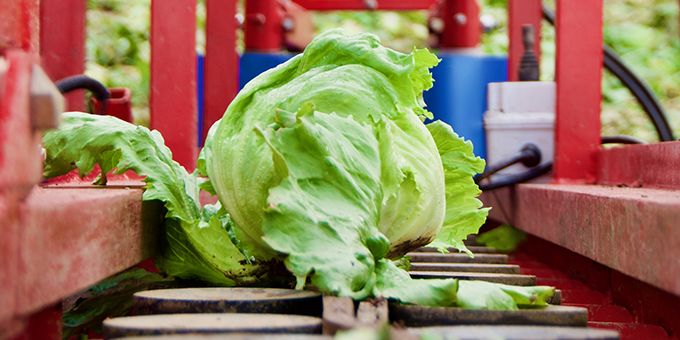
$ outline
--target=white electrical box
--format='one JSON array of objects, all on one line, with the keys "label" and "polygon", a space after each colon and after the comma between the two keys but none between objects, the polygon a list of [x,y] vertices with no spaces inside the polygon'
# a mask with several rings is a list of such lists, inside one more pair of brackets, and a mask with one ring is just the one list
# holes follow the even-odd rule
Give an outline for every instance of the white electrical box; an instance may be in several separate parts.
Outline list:
[{"label": "white electrical box", "polygon": [[[542,155],[541,164],[553,161],[554,149],[555,103],[556,90],[554,82],[502,82],[488,84],[488,110],[484,116],[484,124],[486,132],[487,148],[487,164],[494,164],[504,159],[515,156],[526,143],[534,143],[540,150]],[[515,164],[497,173],[493,177],[501,177],[526,171],[528,168],[521,164]],[[535,181],[546,181],[550,177],[544,176]]]}]

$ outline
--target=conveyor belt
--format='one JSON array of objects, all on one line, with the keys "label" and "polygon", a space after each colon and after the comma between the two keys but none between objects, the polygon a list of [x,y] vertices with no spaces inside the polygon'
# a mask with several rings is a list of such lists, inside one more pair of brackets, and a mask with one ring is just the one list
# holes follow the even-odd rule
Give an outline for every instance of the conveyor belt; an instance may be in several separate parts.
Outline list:
[{"label": "conveyor belt", "polygon": [[[381,301],[355,303],[346,298],[320,296],[315,293],[265,289],[196,288],[188,290],[170,290],[138,293],[135,299],[135,312],[142,314],[157,314],[143,317],[163,318],[170,317],[171,321],[158,322],[175,324],[174,328],[156,328],[139,332],[125,324],[136,317],[109,319],[105,324],[105,331],[108,336],[151,334],[196,333],[233,333],[235,329],[243,333],[246,319],[230,319],[236,324],[216,327],[196,326],[200,323],[172,314],[159,315],[163,313],[198,313],[214,319],[218,312],[239,313],[257,313],[262,317],[248,318],[248,332],[285,333],[319,332],[316,322],[322,324],[325,333],[390,322],[399,339],[418,339],[421,332],[431,332],[448,337],[458,337],[465,333],[464,339],[618,339],[617,332],[598,329],[602,328],[618,330],[622,339],[647,338],[667,338],[665,331],[658,326],[638,324],[624,308],[608,303],[607,297],[526,255],[520,254],[507,255],[494,253],[491,248],[471,246],[476,253],[474,259],[462,253],[439,254],[430,248],[422,248],[408,254],[411,259],[411,276],[416,277],[454,277],[462,280],[469,279],[524,285],[549,284],[558,288],[549,308],[513,311],[480,311],[457,308],[438,308],[403,305]],[[226,337],[222,334],[223,339],[266,339],[273,335],[233,335]],[[279,325],[268,319],[272,314],[261,313],[281,313]],[[195,339],[211,338],[202,334]],[[309,323],[301,326],[301,320]]]}]

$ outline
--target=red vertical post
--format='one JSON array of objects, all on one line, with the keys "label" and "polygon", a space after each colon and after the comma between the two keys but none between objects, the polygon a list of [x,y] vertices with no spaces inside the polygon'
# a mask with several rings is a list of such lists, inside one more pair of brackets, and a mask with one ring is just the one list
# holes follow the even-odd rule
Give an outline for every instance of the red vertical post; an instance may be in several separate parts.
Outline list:
[{"label": "red vertical post", "polygon": [[190,171],[194,169],[197,156],[197,138],[196,61],[195,43],[196,39],[196,0],[151,0],[151,68],[150,113],[151,127],[160,131],[173,154],[174,159]]},{"label": "red vertical post", "polygon": [[522,26],[528,24],[534,26],[534,53],[540,65],[540,50],[542,15],[542,0],[509,0],[508,5],[508,29],[509,38],[508,79],[511,81],[517,81],[519,66],[524,50],[522,42]]},{"label": "red vertical post", "polygon": [[238,56],[236,50],[236,35],[237,27],[235,18],[236,10],[236,0],[206,0],[206,54],[204,64],[205,69],[204,76],[204,109],[202,135],[204,141],[210,128],[224,113],[227,107],[238,91],[238,81],[239,71]]},{"label": "red vertical post", "polygon": [[245,6],[245,24],[244,22],[245,44],[246,50],[250,51],[269,52],[276,52],[281,50],[283,42],[283,26],[282,28],[283,12],[279,5],[277,0],[247,0]]},{"label": "red vertical post", "polygon": [[0,0],[0,51],[10,48],[14,48],[21,49],[28,52],[36,52],[39,48],[39,21],[38,0]]},{"label": "red vertical post", "polygon": [[559,182],[593,182],[596,176],[596,155],[600,147],[601,121],[601,83],[603,56],[603,0],[558,0],[556,4],[557,9],[556,28],[556,77],[557,85],[556,106],[557,112],[555,134],[555,179]]},{"label": "red vertical post", "polygon": [[480,8],[477,0],[443,0],[440,4],[439,12],[443,19],[444,25],[439,42],[439,46],[443,48],[473,48],[479,45],[481,37]]},{"label": "red vertical post", "polygon": [[[57,80],[70,76],[84,73],[85,67],[85,38],[86,16],[86,0],[40,0],[40,24],[41,28],[40,41],[40,52],[44,69],[52,80]],[[67,95],[68,110],[81,111],[85,109],[84,93],[82,90]]]}]

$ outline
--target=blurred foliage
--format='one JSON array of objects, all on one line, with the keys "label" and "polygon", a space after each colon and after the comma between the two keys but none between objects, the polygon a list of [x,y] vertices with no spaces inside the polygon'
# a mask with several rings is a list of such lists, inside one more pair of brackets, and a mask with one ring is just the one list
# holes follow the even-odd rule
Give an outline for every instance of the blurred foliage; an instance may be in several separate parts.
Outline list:
[{"label": "blurred foliage", "polygon": [[[639,76],[648,82],[666,110],[676,133],[680,138],[680,34],[678,30],[678,0],[605,0],[605,40]],[[132,89],[135,116],[138,123],[148,123],[149,61],[149,0],[88,0],[87,74],[101,80],[109,86],[124,86]],[[319,31],[339,26],[353,32],[368,31],[375,33],[390,47],[404,51],[409,50],[414,46],[427,46],[428,34],[426,25],[427,15],[424,11],[394,12],[338,12],[315,13],[314,18]],[[647,140],[656,140],[656,134],[651,124],[628,91],[612,76],[605,72],[603,79],[603,134],[628,134]],[[506,53],[508,44],[506,10],[507,0],[480,0],[483,6],[483,21],[495,22],[492,29],[483,35],[481,48],[485,53],[500,54]],[[554,30],[548,24],[544,24],[542,46],[542,78],[548,80],[554,78]],[[202,52],[204,48],[205,7],[204,0],[200,0],[198,8],[197,52]],[[547,5],[554,6],[554,0],[546,0]],[[240,12],[244,5],[239,1]]]}]

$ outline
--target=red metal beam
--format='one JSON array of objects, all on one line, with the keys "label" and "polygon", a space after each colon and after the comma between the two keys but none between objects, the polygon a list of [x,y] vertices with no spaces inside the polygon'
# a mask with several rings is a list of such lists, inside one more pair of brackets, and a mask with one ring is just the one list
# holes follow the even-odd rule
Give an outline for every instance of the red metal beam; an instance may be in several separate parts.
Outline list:
[{"label": "red metal beam", "polygon": [[202,134],[204,141],[210,128],[224,113],[227,107],[238,91],[239,63],[236,48],[236,36],[237,26],[234,18],[236,13],[236,1],[212,0],[206,0],[206,54],[204,64],[205,70],[204,75],[204,108]]},{"label": "red metal beam", "polygon": [[557,49],[556,56],[556,73],[557,89],[556,106],[557,112],[555,134],[555,157],[554,176],[557,181],[566,182],[574,181],[581,182],[594,182],[596,175],[596,159],[600,144],[601,125],[600,120],[601,98],[601,72],[603,60],[602,43],[602,21],[603,0],[557,0],[556,36]]},{"label": "red metal beam", "polygon": [[308,10],[326,11],[341,10],[421,10],[428,9],[438,1],[436,0],[411,0],[407,1],[399,0],[293,0]]},{"label": "red metal beam", "polygon": [[602,150],[599,154],[598,183],[612,185],[625,185],[633,187],[643,186],[648,187],[658,187],[674,189],[680,188],[680,142],[667,142],[645,145],[633,145]]},{"label": "red metal beam", "polygon": [[[70,76],[85,73],[85,37],[86,15],[86,0],[40,0],[40,24],[41,28],[40,41],[40,51],[43,67],[52,80],[58,80]],[[81,111],[85,109],[84,93],[82,90],[67,95],[68,110]]]},{"label": "red metal beam", "polygon": [[245,7],[245,20],[244,25],[245,45],[246,51],[271,52],[276,52],[282,50],[283,40],[283,32],[282,22],[284,14],[282,9],[277,0],[247,0]]},{"label": "red metal beam", "polygon": [[443,48],[473,48],[478,46],[480,42],[482,30],[480,19],[480,8],[477,0],[443,0],[438,3],[434,16],[439,17],[443,23],[443,30],[438,35],[439,39],[438,43],[438,47]]},{"label": "red metal beam", "polygon": [[534,53],[540,65],[540,54],[541,50],[540,46],[541,36],[542,12],[542,0],[509,0],[508,5],[508,24],[509,44],[508,67],[508,80],[517,82],[519,66],[524,50],[522,42],[523,41],[522,26],[528,24],[532,25],[534,29]]},{"label": "red metal beam", "polygon": [[151,74],[150,109],[151,127],[161,132],[167,145],[173,153],[173,158],[190,171],[194,169],[197,156],[197,137],[196,60],[195,44],[196,40],[196,0],[152,0],[151,5]]},{"label": "red metal beam", "polygon": [[161,219],[160,206],[145,204],[141,201],[143,189],[59,188],[35,188],[22,207],[18,243],[18,275],[13,279],[17,281],[15,293],[17,313],[24,315],[38,310],[120,271],[132,266],[153,255],[157,244],[158,226]]},{"label": "red metal beam", "polygon": [[676,295],[680,295],[680,261],[680,233],[676,232],[680,217],[680,191],[643,188],[624,188],[589,185],[522,184],[513,189],[496,190],[495,195],[483,194],[483,200],[487,206],[492,206],[491,218],[511,224],[531,234],[554,243],[637,279]]}]

